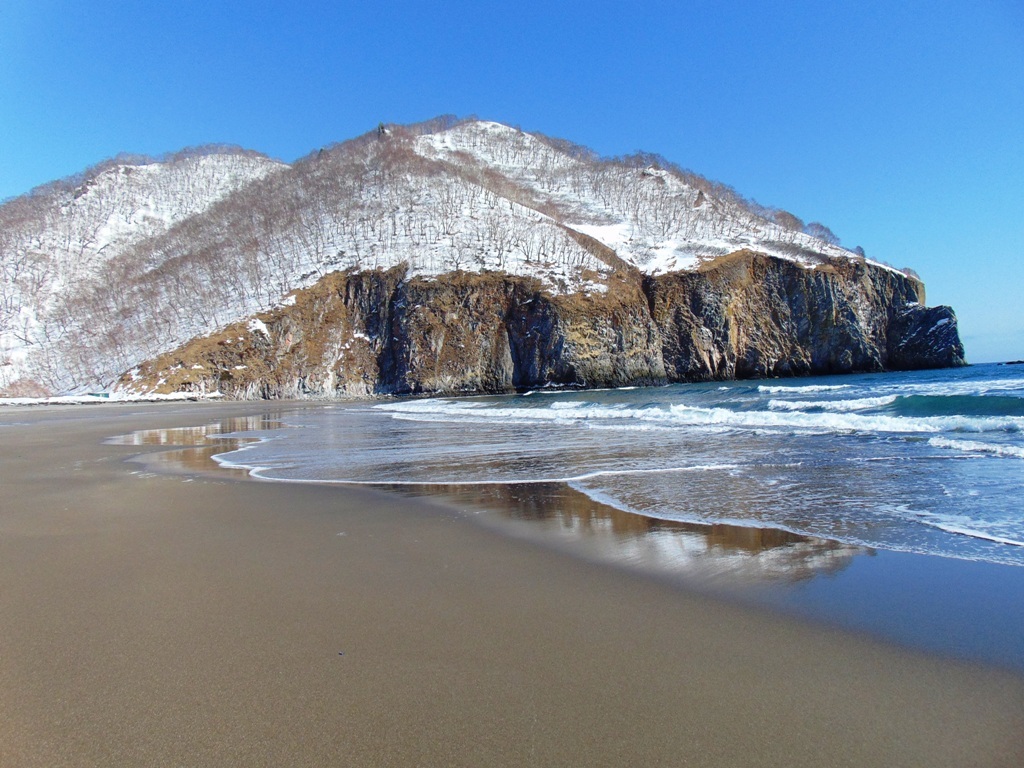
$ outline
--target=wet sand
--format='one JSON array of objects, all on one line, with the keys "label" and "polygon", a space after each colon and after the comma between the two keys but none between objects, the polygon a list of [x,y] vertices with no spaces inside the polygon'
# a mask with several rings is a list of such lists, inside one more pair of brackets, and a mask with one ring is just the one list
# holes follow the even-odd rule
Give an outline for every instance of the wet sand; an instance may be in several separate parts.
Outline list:
[{"label": "wet sand", "polygon": [[104,438],[145,428],[187,426],[265,410],[261,404],[190,404],[0,408],[0,766],[499,765],[892,766],[1019,766],[1024,764],[1024,679],[1009,672],[943,659],[713,599],[652,578],[578,559],[478,524],[440,504],[359,489],[250,482],[204,475],[158,475],[123,461],[143,448],[102,444]]}]

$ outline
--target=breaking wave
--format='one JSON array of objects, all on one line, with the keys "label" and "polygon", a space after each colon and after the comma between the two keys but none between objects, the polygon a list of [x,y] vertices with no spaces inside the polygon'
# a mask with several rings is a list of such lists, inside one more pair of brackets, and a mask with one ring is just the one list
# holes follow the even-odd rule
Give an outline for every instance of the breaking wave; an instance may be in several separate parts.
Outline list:
[{"label": "breaking wave", "polygon": [[849,400],[819,401],[804,401],[770,400],[768,406],[770,410],[803,411],[821,410],[836,412],[848,412],[875,409],[893,403],[897,398],[896,394],[880,397],[862,398]]},{"label": "breaking wave", "polygon": [[418,421],[493,424],[522,424],[544,422],[560,424],[585,423],[613,429],[618,425],[644,424],[671,427],[727,427],[735,429],[773,429],[869,433],[1020,432],[1024,427],[1024,416],[975,416],[954,414],[948,415],[909,417],[881,412],[869,414],[857,412],[879,409],[896,401],[894,396],[838,401],[767,401],[767,410],[673,404],[640,408],[579,401],[549,403],[543,407],[511,407],[461,399],[435,399],[383,404],[374,407],[399,419]]},{"label": "breaking wave", "polygon": [[977,521],[967,516],[961,515],[943,515],[925,512],[917,512],[915,513],[922,523],[952,534],[988,541],[999,544],[1018,547],[1024,547],[1024,541],[1004,536],[990,529],[986,530],[979,527]]},{"label": "breaking wave", "polygon": [[846,384],[834,385],[793,384],[789,385],[760,385],[756,388],[760,392],[768,394],[795,393],[809,393],[835,391],[849,389],[851,385]]},{"label": "breaking wave", "polygon": [[929,439],[929,445],[939,448],[951,449],[968,454],[981,454],[1024,459],[1024,447],[1011,445],[1004,445],[966,440],[958,440],[939,437]]}]

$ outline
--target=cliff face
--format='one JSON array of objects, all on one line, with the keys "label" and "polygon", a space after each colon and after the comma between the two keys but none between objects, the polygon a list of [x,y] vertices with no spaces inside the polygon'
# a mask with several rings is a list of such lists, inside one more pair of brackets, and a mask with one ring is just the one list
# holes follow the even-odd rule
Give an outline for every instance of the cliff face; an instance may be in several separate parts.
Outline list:
[{"label": "cliff face", "polygon": [[551,295],[537,279],[494,273],[456,272],[436,278],[408,277],[405,268],[331,273],[309,288],[294,293],[292,302],[145,363],[121,379],[120,387],[137,391],[218,391],[233,397],[354,397],[378,394],[504,392],[547,385],[595,387],[964,365],[955,317],[949,308],[922,309],[917,303],[924,290],[918,281],[890,270],[845,260],[812,268],[743,250],[704,264],[700,270],[648,277],[624,268],[607,281],[606,292]]},{"label": "cliff face", "polygon": [[[964,352],[956,331],[956,317],[947,306],[928,310],[917,305],[924,292],[920,282],[901,274],[857,261],[835,260],[814,269],[744,251],[720,258],[696,271],[663,276],[646,280],[652,318],[663,339],[665,362],[669,378],[676,381],[794,376],[956,366],[964,364]],[[930,331],[939,322],[941,334]]]}]

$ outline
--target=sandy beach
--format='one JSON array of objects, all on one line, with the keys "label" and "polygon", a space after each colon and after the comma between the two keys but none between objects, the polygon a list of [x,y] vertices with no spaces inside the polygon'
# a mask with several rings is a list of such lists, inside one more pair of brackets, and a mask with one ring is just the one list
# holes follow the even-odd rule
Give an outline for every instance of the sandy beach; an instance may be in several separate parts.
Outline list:
[{"label": "sandy beach", "polygon": [[473,522],[439,503],[359,489],[255,482],[205,474],[158,474],[126,459],[148,448],[105,444],[105,438],[147,428],[186,426],[266,411],[259,402],[2,408],[0,427],[0,766],[450,766],[681,765],[704,766],[1024,766],[1024,679],[1004,670],[943,659],[686,591],[675,585],[572,557]]}]

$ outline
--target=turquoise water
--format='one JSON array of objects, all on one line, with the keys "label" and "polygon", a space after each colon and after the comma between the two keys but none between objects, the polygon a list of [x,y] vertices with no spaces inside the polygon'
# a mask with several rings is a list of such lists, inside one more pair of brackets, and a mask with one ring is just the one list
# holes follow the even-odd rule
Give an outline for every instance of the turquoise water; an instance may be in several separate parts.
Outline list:
[{"label": "turquoise water", "polygon": [[732,382],[581,392],[539,391],[507,396],[397,400],[355,407],[329,407],[291,413],[274,438],[220,457],[222,463],[242,466],[267,479],[410,485],[537,483],[560,481],[607,507],[665,521],[773,528],[861,547],[1024,566],[1024,366],[983,365],[951,370],[784,380]]}]

